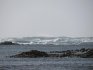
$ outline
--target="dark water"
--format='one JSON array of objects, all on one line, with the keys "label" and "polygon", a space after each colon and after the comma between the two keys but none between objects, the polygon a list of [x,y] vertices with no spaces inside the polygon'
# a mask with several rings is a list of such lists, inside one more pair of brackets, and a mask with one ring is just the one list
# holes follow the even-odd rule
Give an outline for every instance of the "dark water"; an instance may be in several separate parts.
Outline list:
[{"label": "dark water", "polygon": [[75,49],[88,48],[93,48],[93,46],[54,46],[44,45],[46,46],[42,45],[43,46],[39,45],[35,45],[37,46],[31,45],[33,46],[29,45],[25,45],[27,46],[21,45],[14,45],[8,46],[10,45],[6,46],[0,45],[0,70],[93,70],[93,58],[66,58],[68,57],[64,58],[10,58],[7,56],[13,55],[19,53],[23,51],[35,50],[46,51],[46,52],[53,51],[62,51],[70,49],[69,50]]}]

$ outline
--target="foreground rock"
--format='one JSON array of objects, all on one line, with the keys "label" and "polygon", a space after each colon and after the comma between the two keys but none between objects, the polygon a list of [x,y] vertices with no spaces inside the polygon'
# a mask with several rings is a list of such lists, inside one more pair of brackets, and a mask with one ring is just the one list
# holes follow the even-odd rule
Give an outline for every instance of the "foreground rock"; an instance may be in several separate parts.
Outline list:
[{"label": "foreground rock", "polygon": [[93,58],[93,49],[89,49],[89,50],[80,57],[84,58]]},{"label": "foreground rock", "polygon": [[27,57],[31,58],[42,57],[48,57],[49,55],[45,52],[34,50],[30,50],[32,51],[23,52],[19,54],[12,56],[9,57],[25,57],[23,58]]},{"label": "foreground rock", "polygon": [[10,56],[11,57],[17,57],[21,58],[19,57],[27,58],[25,57],[31,58],[44,57],[61,57],[59,58],[64,57],[74,57],[87,58],[93,58],[93,49],[87,49],[83,48],[79,50],[77,49],[78,50],[74,50],[60,51],[52,51],[48,53],[46,52],[35,50],[33,50],[25,52],[20,53],[16,55]]},{"label": "foreground rock", "polygon": [[60,51],[54,51],[50,52],[50,55],[54,57],[56,56],[57,57],[74,57],[87,58],[93,58],[93,49],[92,48],[90,49],[81,48],[80,50],[76,49],[77,50],[72,50]]}]

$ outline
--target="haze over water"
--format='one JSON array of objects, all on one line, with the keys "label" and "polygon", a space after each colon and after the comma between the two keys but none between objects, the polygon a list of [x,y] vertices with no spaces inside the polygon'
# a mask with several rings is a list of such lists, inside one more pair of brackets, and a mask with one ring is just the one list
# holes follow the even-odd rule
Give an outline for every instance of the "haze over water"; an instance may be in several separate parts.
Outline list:
[{"label": "haze over water", "polygon": [[60,36],[77,37],[92,37],[93,35],[93,30],[92,32],[93,24],[93,0],[0,0],[0,38],[11,37],[25,37],[42,36]]}]

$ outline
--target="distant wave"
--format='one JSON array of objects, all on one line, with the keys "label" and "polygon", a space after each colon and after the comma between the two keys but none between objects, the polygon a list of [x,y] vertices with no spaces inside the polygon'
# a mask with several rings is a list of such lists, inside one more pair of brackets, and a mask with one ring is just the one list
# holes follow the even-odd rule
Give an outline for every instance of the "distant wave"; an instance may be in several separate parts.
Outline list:
[{"label": "distant wave", "polygon": [[11,41],[15,43],[22,44],[48,44],[61,45],[77,45],[86,43],[90,43],[93,44],[93,37],[79,37],[75,38],[69,37],[24,37],[22,38],[10,38],[0,40],[2,41]]}]

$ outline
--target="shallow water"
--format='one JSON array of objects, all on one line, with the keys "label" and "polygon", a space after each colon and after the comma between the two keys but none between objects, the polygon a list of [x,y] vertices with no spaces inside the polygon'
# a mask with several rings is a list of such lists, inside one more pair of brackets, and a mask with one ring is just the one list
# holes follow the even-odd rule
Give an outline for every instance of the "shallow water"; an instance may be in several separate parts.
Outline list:
[{"label": "shallow water", "polygon": [[[26,46],[20,46],[16,45],[12,46],[13,45],[9,46],[0,46],[0,70],[93,70],[93,58],[66,58],[68,57],[62,58],[48,58],[50,57],[44,58],[10,58],[7,56],[13,55],[17,53],[19,53],[23,51],[34,50],[38,50],[50,52],[48,51],[60,51],[70,49],[78,49],[84,47],[84,46],[53,46],[55,47],[51,46],[52,47],[48,46],[47,47],[45,46],[28,46],[30,45]],[[87,48],[92,48],[92,46],[87,46],[87,47],[85,46]]]}]

